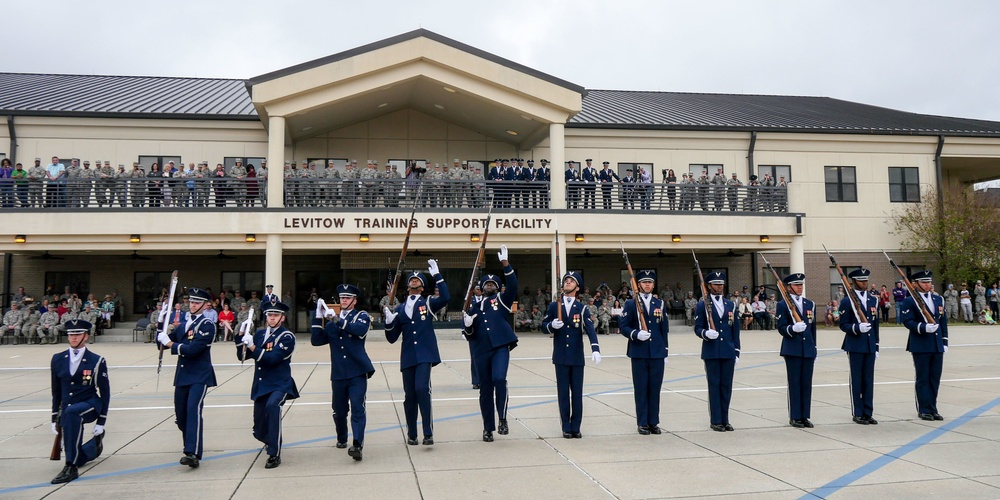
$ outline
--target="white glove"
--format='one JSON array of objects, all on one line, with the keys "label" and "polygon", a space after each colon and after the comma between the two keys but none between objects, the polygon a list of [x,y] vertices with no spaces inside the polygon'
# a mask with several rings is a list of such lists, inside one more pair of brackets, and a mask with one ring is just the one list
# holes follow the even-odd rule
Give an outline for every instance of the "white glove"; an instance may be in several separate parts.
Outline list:
[{"label": "white glove", "polygon": [[104,426],[99,424],[97,424],[96,426],[95,424],[93,431],[93,435],[96,436],[100,435],[104,433]]},{"label": "white glove", "polygon": [[709,340],[713,340],[718,339],[719,335],[717,331],[712,329],[707,329],[706,331],[705,329],[703,336]]},{"label": "white glove", "polygon": [[397,313],[392,312],[388,307],[383,308],[384,322],[387,325],[393,323],[397,317]]},{"label": "white glove", "polygon": [[158,322],[162,323],[165,322],[168,317],[170,309],[168,302],[164,302],[158,315]]},{"label": "white glove", "polygon": [[551,321],[550,326],[551,328],[556,330],[561,329],[564,325],[563,321],[557,318],[556,318]]},{"label": "white glove", "polygon": [[52,432],[54,435],[58,435],[58,425],[56,422],[52,422],[51,424],[51,428]]},{"label": "white glove", "polygon": [[946,344],[944,347],[943,345],[944,353],[947,353],[949,349],[949,348]]},{"label": "white glove", "polygon": [[601,355],[599,351],[596,351],[592,352],[592,360],[594,361],[595,365],[595,366],[600,364],[601,362]]},{"label": "white glove", "polygon": [[649,332],[645,330],[639,330],[637,334],[636,335],[637,340],[641,341],[645,341],[649,339],[651,336],[650,332]]},{"label": "white glove", "polygon": [[666,357],[664,359],[664,364],[665,366],[668,365],[669,359],[670,358]]},{"label": "white glove", "polygon": [[250,308],[250,314],[247,319],[241,324],[239,328],[239,332],[246,334],[250,333],[253,329],[252,311]]},{"label": "white glove", "polygon": [[925,325],[925,329],[926,333],[928,333],[933,334],[937,332],[939,328],[939,325],[935,323],[934,324],[928,323],[926,324]]},{"label": "white glove", "polygon": [[801,333],[805,331],[807,327],[806,323],[799,321],[801,322],[797,322],[792,325],[792,330],[797,333]]},{"label": "white glove", "polygon": [[500,249],[497,255],[500,261],[507,261],[508,259],[508,251],[506,245],[501,245]]},{"label": "white glove", "polygon": [[879,351],[876,351],[875,354],[876,359],[880,358],[879,357]]},{"label": "white glove", "polygon": [[478,315],[478,314],[470,316],[467,313],[463,311],[462,316],[465,327],[470,327],[474,324],[474,320]]},{"label": "white glove", "polygon": [[253,343],[253,335],[249,333],[247,333],[242,336],[241,340],[241,344],[248,346],[252,345]]},{"label": "white glove", "polygon": [[872,325],[869,323],[860,323],[858,326],[860,332],[863,333],[867,333],[872,329]]},{"label": "white glove", "polygon": [[327,308],[325,301],[321,298],[317,298],[317,304],[315,314],[315,318],[320,319],[324,318],[326,316]]},{"label": "white glove", "polygon": [[157,337],[157,341],[161,344],[165,346],[170,342],[170,339],[168,335],[165,330],[160,332],[159,333]]},{"label": "white glove", "polygon": [[739,364],[740,360],[740,358],[738,355],[735,359],[734,365],[735,364]]},{"label": "white glove", "polygon": [[428,271],[432,276],[435,275],[439,274],[439,270],[437,262],[433,259],[429,259],[428,262]]}]

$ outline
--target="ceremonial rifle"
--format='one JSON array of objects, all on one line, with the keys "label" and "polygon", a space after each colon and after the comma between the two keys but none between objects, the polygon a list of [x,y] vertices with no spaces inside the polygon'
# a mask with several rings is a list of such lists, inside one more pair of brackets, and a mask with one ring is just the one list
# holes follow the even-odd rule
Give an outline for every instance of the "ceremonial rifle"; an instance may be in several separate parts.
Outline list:
[{"label": "ceremonial rifle", "polygon": [[628,256],[622,241],[620,241],[621,246],[624,259],[626,263],[628,272],[629,272],[631,285],[635,293],[634,301],[635,303],[638,320],[639,320],[640,330],[648,331],[646,320],[644,316],[644,313],[640,304],[641,299],[639,295],[639,291],[635,275]]},{"label": "ceremonial rifle", "polygon": [[418,185],[417,195],[413,202],[413,206],[408,221],[408,226],[401,251],[389,296],[390,297],[388,305],[390,309],[396,294],[400,278],[404,265],[413,226],[414,226],[414,218],[418,202],[419,201],[423,185],[422,183]]},{"label": "ceremonial rifle", "polygon": [[[162,332],[167,332],[169,315],[172,309],[172,305],[178,281],[178,272],[176,269],[172,274],[168,297],[166,301],[161,304],[161,312],[163,328]],[[163,354],[165,346],[157,341],[159,345],[156,386],[156,390],[158,393],[159,377],[162,368]],[[162,313],[166,311],[166,315]]]},{"label": "ceremonial rifle", "polygon": [[493,204],[492,196],[489,203],[489,208],[483,235],[481,239],[481,244],[478,250],[475,262],[471,271],[470,280],[464,300],[462,310],[467,312],[470,308],[477,275],[479,268],[485,264],[484,260],[485,252],[490,226]]},{"label": "ceremonial rifle", "polygon": [[557,317],[561,322],[563,319],[562,311],[563,307],[562,301],[563,289],[563,280],[561,270],[560,247],[558,235],[558,230],[555,231],[555,261],[557,281],[557,291],[554,291],[557,305]]},{"label": "ceremonial rifle", "polygon": [[883,249],[883,252],[890,264],[899,274],[904,285],[913,299],[917,308],[921,313],[926,323],[935,324],[936,322],[933,317],[933,313],[929,310],[927,305],[915,290],[913,284],[905,274],[887,253]]},{"label": "ceremonial rifle", "polygon": [[[252,319],[254,316],[254,308],[250,307],[248,311],[247,321],[246,319],[239,327],[239,332],[241,336],[247,333],[252,333]],[[242,346],[240,353],[241,369],[242,369],[245,359],[246,346]],[[242,343],[242,339],[234,339],[241,343]]]},{"label": "ceremonial rifle", "polygon": [[824,244],[823,247],[827,253],[831,262],[837,271],[845,288],[845,292],[849,297],[853,312],[859,323],[867,323],[869,322],[865,313],[865,305],[861,304],[854,289],[850,284],[848,279],[836,261],[834,257]]},{"label": "ceremonial rifle", "polygon": [[709,329],[715,330],[714,321],[712,316],[712,312],[708,307],[714,307],[714,305],[710,305],[709,301],[709,296],[701,268],[699,262],[693,249],[692,250],[692,254],[700,282],[700,285],[702,293],[702,301]]},{"label": "ceremonial rifle", "polygon": [[63,430],[60,423],[61,421],[61,417],[62,409],[60,408],[58,415],[57,413],[56,428],[57,434],[56,434],[50,454],[50,460],[57,461],[61,459],[62,443],[62,436]]},{"label": "ceremonial rifle", "polygon": [[761,257],[764,261],[768,270],[771,272],[776,281],[776,285],[780,295],[788,307],[795,322],[802,322],[801,316],[799,314],[797,309],[794,305],[789,296],[782,280],[778,274],[765,257],[761,253]]}]

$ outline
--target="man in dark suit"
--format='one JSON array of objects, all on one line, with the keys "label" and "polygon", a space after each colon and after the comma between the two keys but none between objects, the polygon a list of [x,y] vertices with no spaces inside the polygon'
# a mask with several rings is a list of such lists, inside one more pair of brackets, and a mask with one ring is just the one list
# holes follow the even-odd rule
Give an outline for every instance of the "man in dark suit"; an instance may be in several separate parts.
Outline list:
[{"label": "man in dark suit", "polygon": [[203,451],[203,434],[204,428],[203,413],[204,401],[209,387],[215,387],[217,383],[211,357],[211,345],[216,335],[216,326],[203,315],[204,311],[210,307],[211,296],[206,290],[199,288],[188,288],[190,315],[182,328],[177,328],[169,334],[161,327],[157,340],[165,348],[170,349],[171,354],[179,357],[174,382],[175,389],[174,400],[176,423],[182,434],[184,445],[184,454],[179,463],[194,468],[199,467]]},{"label": "man in dark suit", "polygon": [[588,158],[586,161],[586,165],[580,174],[580,178],[584,184],[583,187],[584,194],[583,198],[583,208],[596,209],[596,204],[595,200],[596,184],[598,174],[596,170],[592,165],[592,159]]},{"label": "man in dark suit", "polygon": [[580,197],[580,177],[579,173],[575,168],[573,160],[566,162],[566,170],[564,173],[564,178],[566,183],[567,203],[567,208],[574,209],[578,208]]},{"label": "man in dark suit", "polygon": [[656,275],[654,271],[646,270],[637,272],[638,300],[630,299],[626,301],[620,321],[620,333],[628,339],[627,354],[631,361],[638,429],[639,435],[660,434],[659,422],[660,394],[665,369],[668,359],[668,320],[664,303],[652,294],[655,285]]},{"label": "man in dark suit", "polygon": [[[472,303],[468,312],[463,311],[463,333],[470,344],[480,390],[479,402],[484,425],[483,441],[492,443],[494,430],[503,435],[508,435],[507,408],[508,401],[507,376],[511,350],[516,347],[518,339],[511,327],[511,307],[517,299],[518,280],[508,260],[507,246],[502,245],[498,254],[503,268],[505,284],[495,274],[487,274],[481,278],[479,287],[483,292],[482,299]],[[499,416],[499,429],[496,425],[495,416]]]},{"label": "man in dark suit", "polygon": [[312,346],[329,345],[331,360],[331,373],[333,418],[337,435],[336,447],[342,449],[347,447],[347,414],[351,413],[351,431],[354,440],[347,454],[357,461],[361,461],[363,457],[364,434],[366,426],[366,408],[365,404],[368,380],[376,372],[365,348],[365,341],[372,322],[368,313],[356,308],[362,296],[360,289],[351,284],[340,284],[337,289],[341,308],[339,316],[333,317],[323,326],[323,318],[331,315],[321,298],[312,325]]},{"label": "man in dark suit", "polygon": [[266,325],[253,334],[245,333],[240,340],[237,353],[240,360],[252,358],[256,367],[250,397],[254,401],[253,424],[253,437],[265,445],[268,458],[265,465],[268,469],[278,467],[281,463],[281,409],[286,400],[299,398],[299,393],[291,374],[291,358],[295,348],[295,336],[283,324],[289,309],[287,305],[279,301],[269,303],[263,307]]},{"label": "man in dark suit", "polygon": [[441,362],[434,326],[435,314],[447,305],[450,298],[447,285],[441,275],[436,261],[430,258],[428,270],[440,292],[438,296],[424,296],[431,291],[425,274],[414,272],[407,278],[408,298],[392,311],[387,308],[383,311],[385,320],[385,335],[390,344],[402,338],[400,365],[404,391],[404,412],[407,424],[407,445],[418,445],[416,424],[418,409],[421,417],[423,434],[422,445],[433,445],[433,421],[431,405],[431,368]]},{"label": "man in dark suit", "polygon": [[269,302],[273,303],[280,301],[276,294],[273,293],[274,286],[269,283],[266,287],[266,291],[261,301],[261,308]]},{"label": "man in dark suit", "polygon": [[710,408],[710,429],[720,432],[735,430],[729,420],[729,411],[735,366],[739,362],[740,348],[740,327],[736,312],[736,306],[732,301],[725,299],[726,274],[722,272],[712,272],[705,276],[709,296],[698,302],[694,312],[694,333],[703,340],[701,354],[705,364]]},{"label": "man in dark suit", "polygon": [[[910,277],[919,296],[905,298],[902,308],[902,322],[909,332],[906,349],[912,354],[915,370],[915,391],[918,416],[923,420],[944,420],[937,408],[937,399],[943,367],[943,359],[948,350],[948,318],[944,311],[943,297],[933,292],[932,274],[930,270],[913,273]],[[921,300],[924,304],[917,304],[915,300]]]},{"label": "man in dark suit", "polygon": [[595,366],[600,364],[601,358],[594,322],[587,307],[575,298],[582,287],[582,276],[575,272],[569,272],[563,278],[563,291],[561,300],[550,303],[542,323],[542,330],[552,336],[554,342],[552,358],[556,374],[558,402],[564,438],[582,438],[581,428],[583,404],[584,354],[584,335],[589,338],[592,356]]},{"label": "man in dark suit", "polygon": [[603,207],[604,210],[608,210],[612,209],[612,194],[615,181],[621,181],[620,177],[615,172],[609,168],[609,161],[603,161],[603,168],[598,174],[598,178],[601,184]]},{"label": "man in dark suit", "polygon": [[[78,468],[99,456],[103,449],[102,443],[111,394],[109,383],[107,363],[103,357],[88,350],[86,346],[92,324],[83,320],[71,320],[66,323],[67,333],[70,349],[53,355],[50,365],[52,386],[52,430],[56,435],[62,428],[62,446],[65,453],[65,467],[50,483],[55,484],[67,483],[79,477]],[[83,444],[84,423],[95,422],[93,438]]]},{"label": "man in dark suit", "polygon": [[793,273],[783,278],[791,304],[782,301],[777,303],[775,313],[778,333],[782,335],[780,354],[785,360],[788,388],[789,424],[794,428],[815,427],[810,420],[812,384],[815,361],[817,355],[816,340],[816,322],[815,303],[803,296],[805,275],[801,273]]},{"label": "man in dark suit", "polygon": [[540,159],[541,167],[536,171],[535,180],[537,182],[547,183],[538,187],[540,200],[539,201],[540,208],[547,209],[549,206],[550,193],[549,191],[550,187],[549,183],[551,178],[551,174],[548,159]]},{"label": "man in dark suit", "polygon": [[840,329],[846,334],[841,348],[847,352],[849,361],[852,414],[852,421],[861,425],[877,425],[878,421],[873,418],[873,399],[875,363],[879,353],[879,324],[877,314],[878,298],[867,293],[870,270],[861,268],[849,273],[848,277],[852,280],[852,289],[849,293],[855,294],[862,309],[858,312],[850,296],[845,296],[839,303]]}]

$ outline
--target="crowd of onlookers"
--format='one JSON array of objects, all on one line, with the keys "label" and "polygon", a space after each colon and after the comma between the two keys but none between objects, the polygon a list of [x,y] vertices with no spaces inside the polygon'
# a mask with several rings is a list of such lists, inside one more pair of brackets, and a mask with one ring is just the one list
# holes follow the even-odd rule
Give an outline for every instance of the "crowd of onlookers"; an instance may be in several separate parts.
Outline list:
[{"label": "crowd of onlookers", "polygon": [[[202,313],[217,326],[217,340],[233,340],[237,335],[248,332],[254,332],[262,323],[262,303],[278,301],[278,297],[271,293],[274,287],[267,286],[263,294],[251,290],[248,297],[238,290],[224,290],[215,295],[211,288],[205,288],[211,296],[211,306]],[[149,305],[148,317],[136,326],[145,330],[147,344],[155,340],[157,328],[165,327],[168,334],[188,321],[190,315],[188,297],[182,288],[170,307],[169,311],[164,314],[163,302],[159,300]],[[289,294],[281,301],[290,305],[292,300]],[[162,295],[167,295],[164,289]]]},{"label": "crowd of onlookers", "polygon": [[115,320],[121,318],[122,302],[116,291],[106,294],[101,301],[91,293],[86,298],[82,298],[67,286],[62,294],[47,292],[38,299],[26,293],[24,288],[20,287],[12,297],[11,306],[3,315],[0,341],[8,343],[24,343],[55,344],[66,331],[65,325],[69,321],[79,319],[89,322],[92,326],[91,336],[100,334],[104,328],[110,328]]}]

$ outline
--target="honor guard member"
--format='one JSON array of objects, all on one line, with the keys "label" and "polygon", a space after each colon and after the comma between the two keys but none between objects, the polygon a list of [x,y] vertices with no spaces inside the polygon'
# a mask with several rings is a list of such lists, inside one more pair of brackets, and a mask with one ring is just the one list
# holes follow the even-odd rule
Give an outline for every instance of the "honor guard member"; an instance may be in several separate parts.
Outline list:
[{"label": "honor guard member", "polygon": [[274,285],[270,284],[265,286],[266,291],[261,301],[261,307],[263,307],[270,303],[278,302],[279,298],[273,292]]},{"label": "honor guard member", "polygon": [[[668,320],[665,314],[664,301],[651,295],[655,286],[656,274],[651,269],[637,272],[638,300],[630,299],[626,301],[620,322],[620,333],[628,339],[627,354],[631,361],[638,430],[639,435],[661,434],[661,430],[658,426],[659,421],[660,397],[665,366],[668,361]],[[642,329],[638,314],[640,307],[642,316],[646,324],[646,329]]]},{"label": "honor guard member", "polygon": [[596,187],[596,182],[598,177],[598,173],[592,165],[592,159],[588,158],[586,161],[586,165],[580,174],[580,178],[584,184],[583,189],[584,193],[583,200],[583,208],[595,209],[596,207],[595,197]]},{"label": "honor guard member", "polygon": [[[783,337],[780,352],[785,362],[788,385],[789,425],[796,428],[814,427],[810,420],[811,414],[811,404],[812,384],[815,360],[817,355],[816,338],[817,327],[814,302],[804,297],[804,283],[805,275],[801,273],[793,273],[785,277],[783,281],[787,287],[792,304],[783,301],[776,304],[775,313],[778,333]],[[801,321],[796,321],[791,311],[792,306]]]},{"label": "honor guard member", "polygon": [[394,343],[402,337],[400,367],[402,374],[404,393],[404,411],[407,424],[407,445],[417,445],[417,431],[416,424],[418,409],[421,417],[424,437],[421,444],[433,446],[433,420],[431,404],[431,368],[441,362],[437,341],[433,326],[434,314],[446,306],[450,298],[447,286],[439,271],[437,262],[430,258],[428,270],[440,292],[439,296],[427,297],[423,295],[428,289],[428,277],[416,271],[407,278],[408,298],[394,310],[385,309],[385,334],[389,343]]},{"label": "honor guard member", "polygon": [[598,174],[598,178],[601,184],[603,207],[606,211],[612,209],[612,194],[614,183],[622,180],[614,171],[609,168],[609,162],[607,161],[602,162],[603,168]]},{"label": "honor guard member", "polygon": [[[503,267],[505,284],[501,283],[500,278],[492,273],[482,277],[479,285],[483,293],[482,300],[473,302],[468,312],[463,311],[464,335],[469,342],[478,376],[480,391],[479,401],[484,426],[483,441],[492,443],[494,429],[501,435],[507,435],[509,431],[507,419],[508,399],[507,376],[511,351],[517,344],[518,339],[511,326],[512,305],[517,298],[518,282],[513,269],[508,261],[508,249],[502,244],[497,255]],[[494,412],[494,398],[496,415],[500,418],[497,428]]]},{"label": "honor guard member", "polygon": [[[570,272],[563,276],[562,284],[563,290],[561,303],[555,301],[550,304],[542,324],[543,331],[551,335],[554,341],[552,358],[556,375],[558,402],[564,438],[583,438],[580,430],[582,421],[583,401],[584,358],[583,347],[585,334],[589,339],[595,366],[601,363],[601,355],[593,320],[585,305],[575,298],[582,286],[582,276],[575,272]],[[564,321],[559,319],[558,310],[561,306]]]},{"label": "honor guard member", "polygon": [[256,367],[250,397],[254,401],[253,424],[253,437],[265,445],[268,458],[264,468],[277,468],[281,463],[280,453],[282,444],[281,427],[281,410],[286,400],[299,398],[299,393],[291,373],[291,360],[295,347],[295,336],[283,324],[289,309],[287,305],[279,301],[269,303],[264,309],[266,327],[258,330],[253,334],[245,333],[237,347],[237,354],[240,360],[252,358]]},{"label": "honor guard member", "polygon": [[[724,290],[727,278],[725,273],[716,271],[705,276],[709,295],[696,305],[694,313],[694,333],[703,340],[701,354],[705,364],[710,408],[711,429],[719,432],[735,430],[729,421],[729,411],[735,366],[739,362],[740,348],[740,326],[736,311],[736,304],[724,298]],[[709,328],[707,314],[711,314],[714,329]]]},{"label": "honor guard member", "polygon": [[211,302],[211,296],[206,290],[199,288],[188,288],[188,296],[190,315],[182,328],[174,329],[168,336],[162,324],[157,340],[164,347],[170,349],[170,353],[179,357],[174,380],[174,404],[176,423],[182,433],[184,454],[179,463],[194,468],[199,467],[203,451],[203,433],[204,429],[203,412],[204,401],[208,388],[217,385],[215,374],[211,358],[211,346],[216,334],[216,325],[203,315]]},{"label": "honor guard member", "polygon": [[366,397],[368,380],[376,372],[365,348],[365,340],[373,322],[367,312],[355,308],[363,295],[358,287],[348,284],[342,284],[337,287],[340,305],[340,315],[323,324],[323,319],[331,314],[322,299],[318,299],[316,314],[313,320],[311,342],[313,346],[329,345],[331,360],[332,408],[337,437],[336,448],[346,448],[348,435],[347,416],[351,414],[351,430],[353,442],[347,453],[355,460],[360,462],[363,457],[364,434],[366,426]]},{"label": "honor guard member", "polygon": [[[62,434],[62,446],[65,453],[65,467],[50,483],[57,485],[78,479],[78,468],[102,454],[104,431],[111,397],[107,363],[103,357],[86,349],[86,343],[93,325],[84,320],[72,320],[66,325],[70,348],[66,351],[55,354],[51,359],[52,432],[58,434],[61,426]],[[83,444],[84,424],[96,421],[92,438]]]},{"label": "honor guard member", "polygon": [[878,421],[873,418],[873,400],[875,364],[879,351],[879,326],[877,313],[878,299],[868,293],[870,270],[862,268],[850,272],[848,276],[852,281],[852,291],[858,298],[864,309],[863,313],[868,322],[861,322],[849,296],[845,296],[839,303],[840,329],[846,334],[841,348],[848,353],[850,373],[849,385],[851,390],[852,420],[861,425],[877,425]]},{"label": "honor guard member", "polygon": [[[944,311],[943,298],[933,291],[932,274],[930,270],[913,273],[910,278],[914,283],[919,298],[910,296],[904,300],[902,308],[902,322],[909,332],[906,349],[912,354],[915,370],[915,391],[918,416],[923,420],[944,420],[937,410],[937,399],[943,367],[943,358],[948,349],[948,318]],[[914,300],[922,300],[933,321],[928,321]]]}]

